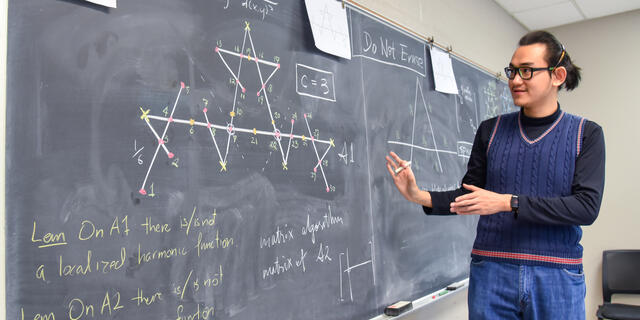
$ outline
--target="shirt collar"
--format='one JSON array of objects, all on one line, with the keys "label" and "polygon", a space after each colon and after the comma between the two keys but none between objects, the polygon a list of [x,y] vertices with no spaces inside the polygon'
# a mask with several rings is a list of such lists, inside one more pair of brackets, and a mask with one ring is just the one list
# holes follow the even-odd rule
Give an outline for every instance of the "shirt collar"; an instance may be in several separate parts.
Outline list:
[{"label": "shirt collar", "polygon": [[551,124],[559,117],[562,112],[560,106],[559,102],[556,111],[551,115],[545,117],[539,118],[537,118],[527,117],[522,110],[520,111],[521,121],[524,126],[539,126]]}]

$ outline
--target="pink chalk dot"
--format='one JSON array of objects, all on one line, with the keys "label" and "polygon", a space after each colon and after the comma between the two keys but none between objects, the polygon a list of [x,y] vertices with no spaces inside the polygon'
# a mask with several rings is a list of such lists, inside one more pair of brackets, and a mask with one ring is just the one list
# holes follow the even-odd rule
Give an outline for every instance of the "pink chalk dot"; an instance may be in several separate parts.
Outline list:
[{"label": "pink chalk dot", "polygon": [[280,64],[277,64],[277,68],[279,69],[280,68]]},{"label": "pink chalk dot", "polygon": [[242,91],[244,93],[246,93],[246,90],[243,86]]},{"label": "pink chalk dot", "polygon": [[168,152],[168,158],[172,159],[172,157],[173,159],[175,155],[174,154],[170,152],[169,154]]},{"label": "pink chalk dot", "polygon": [[209,110],[206,108],[204,108],[203,111],[205,113]]},{"label": "pink chalk dot", "polygon": [[161,145],[164,144],[164,140],[162,139],[158,139],[158,143]]},{"label": "pink chalk dot", "polygon": [[257,96],[260,96],[260,91],[258,91],[257,94]]},{"label": "pink chalk dot", "polygon": [[142,195],[146,195],[147,193],[142,187],[139,191],[140,194]]},{"label": "pink chalk dot", "polygon": [[314,136],[311,136],[312,142],[314,142],[315,138],[314,140]]},{"label": "pink chalk dot", "polygon": [[169,122],[173,122],[174,119],[171,117],[169,117],[168,120]]},{"label": "pink chalk dot", "polygon": [[291,124],[293,125],[295,121],[294,119],[291,119]]},{"label": "pink chalk dot", "polygon": [[265,88],[265,84],[263,84],[262,87],[263,91]]},{"label": "pink chalk dot", "polygon": [[185,86],[184,82],[181,82],[181,88],[185,88]]},{"label": "pink chalk dot", "polygon": [[326,189],[326,192],[330,192],[330,190],[328,186]]},{"label": "pink chalk dot", "polygon": [[259,59],[256,57],[255,59],[257,64],[259,61]]},{"label": "pink chalk dot", "polygon": [[215,50],[215,52],[219,52],[219,47],[216,47]]},{"label": "pink chalk dot", "polygon": [[242,54],[240,54],[241,59],[244,58],[244,55]]},{"label": "pink chalk dot", "polygon": [[294,138],[293,137],[293,134],[290,134],[290,139]]},{"label": "pink chalk dot", "polygon": [[211,129],[210,128],[212,127],[211,123],[207,123],[207,128]]},{"label": "pink chalk dot", "polygon": [[305,112],[304,116],[305,120],[307,118],[307,114]]},{"label": "pink chalk dot", "polygon": [[317,167],[313,167],[315,168],[313,169],[315,174],[317,171]]}]

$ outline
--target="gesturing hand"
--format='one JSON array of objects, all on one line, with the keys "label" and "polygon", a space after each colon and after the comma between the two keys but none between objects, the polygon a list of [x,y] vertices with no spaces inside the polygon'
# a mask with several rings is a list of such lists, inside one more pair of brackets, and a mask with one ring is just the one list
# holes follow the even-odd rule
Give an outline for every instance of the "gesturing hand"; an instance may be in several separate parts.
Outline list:
[{"label": "gesturing hand", "polygon": [[[418,188],[414,174],[409,166],[407,161],[401,159],[398,155],[393,152],[389,152],[390,156],[386,156],[387,163],[386,164],[388,170],[397,188],[404,197],[409,201],[418,202],[417,198],[420,190]],[[400,167],[406,168],[396,174],[395,170]]]},{"label": "gesturing hand", "polygon": [[462,215],[470,215],[474,214],[483,215],[488,215],[511,210],[510,200],[512,195],[508,194],[501,194],[493,192],[471,185],[463,184],[464,188],[473,192],[457,197],[450,205],[450,211]]}]

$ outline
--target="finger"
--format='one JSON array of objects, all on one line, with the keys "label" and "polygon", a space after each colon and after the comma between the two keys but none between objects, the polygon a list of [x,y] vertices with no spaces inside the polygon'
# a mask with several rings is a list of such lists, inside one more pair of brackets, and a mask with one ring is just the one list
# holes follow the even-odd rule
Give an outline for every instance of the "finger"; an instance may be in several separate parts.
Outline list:
[{"label": "finger", "polygon": [[402,160],[399,156],[392,151],[391,150],[390,154],[393,158],[394,159],[397,161],[400,166],[406,166],[406,161]]},{"label": "finger", "polygon": [[458,208],[463,208],[463,209],[477,204],[478,202],[478,201],[471,199],[473,200],[469,200],[457,201],[453,203],[451,203],[451,207]]},{"label": "finger", "polygon": [[471,210],[467,207],[451,207],[450,212],[455,213],[461,215],[466,215],[471,214],[470,211]]},{"label": "finger", "polygon": [[398,166],[396,165],[395,161],[394,161],[390,158],[388,157],[390,156],[386,156],[387,163],[391,165],[394,168],[392,169],[397,169]]},{"label": "finger", "polygon": [[[411,166],[406,166],[404,170],[403,171],[408,173],[406,174],[413,177],[415,177],[413,171],[411,170]],[[400,172],[401,174],[402,172],[402,171]]]},{"label": "finger", "polygon": [[392,169],[390,164],[389,163],[388,161],[386,165],[386,166],[391,176],[395,179],[395,175],[396,177],[394,170]]},{"label": "finger", "polygon": [[473,193],[469,193],[455,198],[455,202],[463,201],[465,200],[469,200],[477,198],[477,194]]},{"label": "finger", "polygon": [[456,208],[456,211],[454,211],[458,214],[465,215],[471,215],[478,214],[479,212],[478,206],[467,206],[469,207],[464,207]]},{"label": "finger", "polygon": [[458,211],[460,212],[456,212],[456,214],[461,215],[475,215],[476,213],[472,211]]},{"label": "finger", "polygon": [[471,215],[474,213],[464,210],[454,210],[456,211],[451,211],[451,212],[456,214],[459,215]]},{"label": "finger", "polygon": [[463,187],[468,190],[473,191],[481,190],[482,189],[473,185],[465,184],[463,184]]},{"label": "finger", "polygon": [[387,162],[389,162],[394,168],[398,166],[394,160],[388,156],[384,157],[386,158]]}]

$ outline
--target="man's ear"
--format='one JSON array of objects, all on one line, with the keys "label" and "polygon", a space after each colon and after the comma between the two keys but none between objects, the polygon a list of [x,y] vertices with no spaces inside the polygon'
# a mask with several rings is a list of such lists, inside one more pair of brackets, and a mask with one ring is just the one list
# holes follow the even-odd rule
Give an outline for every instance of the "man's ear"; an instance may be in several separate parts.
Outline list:
[{"label": "man's ear", "polygon": [[567,75],[567,71],[565,67],[556,67],[552,72],[552,77],[553,83],[552,81],[553,86],[558,87],[559,87],[565,82]]}]

